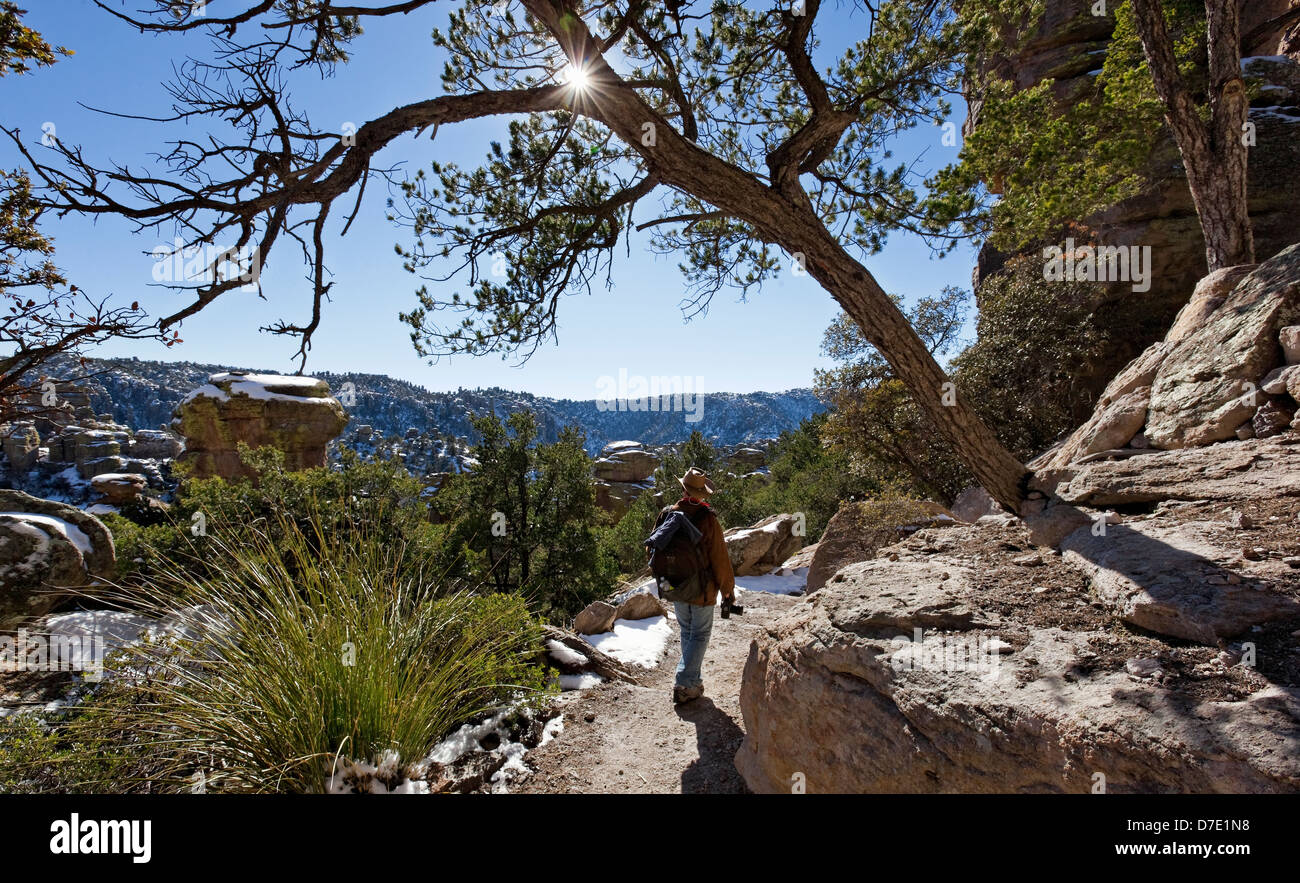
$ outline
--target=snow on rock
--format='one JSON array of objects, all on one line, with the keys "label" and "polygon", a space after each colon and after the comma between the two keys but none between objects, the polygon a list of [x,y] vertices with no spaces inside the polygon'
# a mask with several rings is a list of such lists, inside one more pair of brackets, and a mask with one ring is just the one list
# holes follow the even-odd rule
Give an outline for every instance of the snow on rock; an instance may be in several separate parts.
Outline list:
[{"label": "snow on rock", "polygon": [[664,652],[672,631],[667,617],[658,616],[640,620],[616,620],[612,631],[600,634],[583,636],[591,645],[620,661],[650,669],[657,665]]},{"label": "snow on rock", "polygon": [[387,748],[380,756],[377,764],[340,758],[326,783],[326,794],[428,794],[430,790],[427,782],[418,778],[412,779],[406,775],[406,769],[396,751]]},{"label": "snow on rock", "polygon": [[184,405],[200,397],[209,398],[224,402],[229,400],[230,396],[223,390],[209,383],[210,384],[204,384],[196,388],[184,397],[179,404]]},{"label": "snow on rock", "polygon": [[312,389],[318,386],[322,381],[316,378],[298,375],[288,375],[223,372],[211,375],[210,380],[213,384],[218,384],[228,380],[263,387],[270,387]]},{"label": "snow on rock", "polygon": [[102,639],[106,653],[120,650],[138,641],[142,635],[157,625],[157,621],[141,615],[115,610],[86,610],[48,616],[43,625],[43,631],[48,634],[70,637],[97,637]]},{"label": "snow on rock", "polygon": [[576,667],[582,667],[589,663],[588,657],[556,640],[549,640],[546,645],[549,653],[556,661],[564,665]]},{"label": "snow on rock", "polygon": [[[431,764],[446,766],[457,763],[471,753],[483,750],[480,743],[494,733],[500,742],[491,752],[504,759],[500,766],[492,775],[488,783],[492,793],[507,793],[509,784],[513,779],[531,772],[524,760],[529,748],[524,742],[513,740],[508,721],[519,709],[514,705],[500,708],[483,721],[466,724],[440,742],[418,766],[421,776]],[[562,716],[545,722],[537,744],[545,744],[561,732],[563,725]]]},{"label": "snow on rock", "polygon": [[539,745],[546,745],[564,731],[563,713],[547,722],[543,730],[541,739]]},{"label": "snow on rock", "polygon": [[51,528],[66,539],[81,552],[83,556],[90,556],[94,550],[90,539],[81,529],[62,519],[57,517],[26,512],[0,512],[0,518],[10,518],[33,525]]},{"label": "snow on rock", "polygon": [[480,741],[490,734],[496,733],[505,737],[504,722],[510,713],[510,709],[500,709],[497,713],[478,723],[469,723],[464,725],[437,744],[427,757],[427,761],[443,764],[452,764],[469,752],[478,748]]}]

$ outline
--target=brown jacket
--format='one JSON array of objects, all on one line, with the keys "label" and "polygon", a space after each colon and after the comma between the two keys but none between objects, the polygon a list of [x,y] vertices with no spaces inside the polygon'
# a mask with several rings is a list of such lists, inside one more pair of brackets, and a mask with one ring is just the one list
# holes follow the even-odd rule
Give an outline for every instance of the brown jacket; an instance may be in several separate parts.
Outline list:
[{"label": "brown jacket", "polygon": [[678,509],[694,520],[702,506],[708,514],[698,519],[697,525],[703,534],[700,541],[707,553],[711,564],[712,578],[706,589],[706,596],[698,606],[716,606],[719,591],[726,598],[734,599],[735,580],[733,570],[724,540],[722,527],[715,513],[706,503],[694,503],[684,498],[669,508]]}]

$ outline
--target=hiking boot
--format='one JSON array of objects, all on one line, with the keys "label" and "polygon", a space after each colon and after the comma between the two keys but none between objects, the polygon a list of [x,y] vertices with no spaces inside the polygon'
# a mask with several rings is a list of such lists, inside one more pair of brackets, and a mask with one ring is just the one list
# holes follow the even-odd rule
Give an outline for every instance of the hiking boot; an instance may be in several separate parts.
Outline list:
[{"label": "hiking boot", "polygon": [[674,704],[681,704],[692,701],[701,697],[704,691],[703,684],[691,687],[674,687],[673,694],[673,700]]}]

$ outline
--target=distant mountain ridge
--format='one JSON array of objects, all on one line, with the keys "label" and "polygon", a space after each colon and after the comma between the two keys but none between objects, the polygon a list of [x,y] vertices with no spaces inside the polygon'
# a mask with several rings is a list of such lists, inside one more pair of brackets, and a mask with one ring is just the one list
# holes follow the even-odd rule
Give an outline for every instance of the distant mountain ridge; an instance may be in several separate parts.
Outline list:
[{"label": "distant mountain ridge", "polygon": [[[683,441],[696,428],[717,444],[741,444],[775,437],[826,408],[810,388],[772,392],[704,394],[697,411],[634,411],[609,409],[610,402],[551,398],[498,388],[433,392],[410,382],[378,374],[312,372],[312,376],[326,380],[351,417],[350,428],[364,423],[387,435],[401,435],[411,428],[447,436],[474,437],[469,417],[490,411],[502,417],[519,410],[532,410],[538,418],[540,440],[554,441],[563,426],[577,424],[586,432],[588,450],[594,454],[611,441],[634,439],[651,445]],[[84,371],[96,375],[85,381],[95,413],[111,413],[116,421],[135,428],[156,428],[169,423],[176,403],[215,372],[252,369],[224,365],[127,359],[88,359]]]}]

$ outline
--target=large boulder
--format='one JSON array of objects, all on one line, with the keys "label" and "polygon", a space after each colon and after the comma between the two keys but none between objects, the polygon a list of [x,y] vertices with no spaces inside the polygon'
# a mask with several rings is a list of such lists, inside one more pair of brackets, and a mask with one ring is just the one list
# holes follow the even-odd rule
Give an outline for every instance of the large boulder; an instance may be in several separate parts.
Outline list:
[{"label": "large boulder", "polygon": [[638,442],[628,441],[619,441],[606,446],[593,464],[593,472],[596,478],[607,482],[624,483],[632,483],[643,482],[650,478],[658,467],[660,462],[659,458],[653,453],[644,449]]},{"label": "large boulder", "polygon": [[1210,319],[1240,282],[1256,268],[1256,263],[1221,268],[1210,273],[1198,281],[1188,302],[1180,311],[1165,338],[1165,342],[1170,348],[1199,329]]},{"label": "large boulder", "polygon": [[148,484],[145,475],[133,473],[104,473],[91,478],[91,489],[102,496],[98,502],[114,506],[120,506],[141,497]]},{"label": "large boulder", "polygon": [[132,456],[139,459],[173,459],[179,456],[184,448],[179,438],[167,431],[142,429],[135,432],[130,443],[129,451]]},{"label": "large boulder", "polygon": [[1261,380],[1279,363],[1279,330],[1300,316],[1300,245],[1294,245],[1260,266],[1243,279],[1212,314],[1171,348],[1152,382],[1145,434],[1154,447],[1172,449],[1203,445],[1235,437],[1237,427],[1251,418],[1258,404],[1255,393]]},{"label": "large boulder", "polygon": [[1071,437],[1070,444],[1061,450],[1061,459],[1067,463],[1076,462],[1093,453],[1124,447],[1146,424],[1150,387],[1141,386],[1113,399],[1103,397],[1090,419]]},{"label": "large boulder", "polygon": [[[1213,692],[1203,680],[1162,682],[1152,655],[1164,652],[1152,637],[1116,634],[1101,620],[1080,613],[1069,595],[1045,618],[1040,611],[1061,588],[1034,597],[1034,604],[1014,604],[1017,576],[1004,581],[1001,593],[988,581],[989,561],[973,563],[964,556],[937,555],[918,561],[873,560],[847,566],[834,580],[757,636],[750,649],[740,695],[746,735],[735,761],[749,788],[758,793],[788,793],[797,785],[811,793],[1089,793],[1102,781],[1107,792],[1300,792],[1300,690],[1269,683],[1252,670],[1231,672],[1214,661],[1215,647],[1184,651],[1236,691]],[[1060,573],[1060,561],[1039,565],[1034,574]],[[972,525],[943,532],[948,535],[984,530]]]},{"label": "large boulder", "polygon": [[628,620],[637,620],[666,615],[667,608],[664,602],[654,594],[649,591],[639,591],[633,593],[617,605],[615,619]]},{"label": "large boulder", "polygon": [[611,630],[617,615],[617,608],[604,601],[595,601],[590,604],[575,617],[574,631],[581,635],[602,634]]},{"label": "large boulder", "polygon": [[812,592],[822,587],[830,577],[847,564],[874,558],[878,550],[895,542],[920,526],[942,526],[954,524],[958,521],[947,509],[931,501],[905,500],[883,500],[842,504],[823,531],[810,565],[806,590]]},{"label": "large boulder", "polygon": [[302,376],[260,375],[231,372],[211,375],[209,382],[190,393],[177,407],[171,426],[186,438],[186,450],[180,461],[191,463],[197,476],[232,478],[251,476],[253,471],[240,460],[237,448],[242,441],[252,448],[271,446],[283,452],[285,469],[298,470],[326,465],[326,446],[345,426],[348,418],[339,402],[331,396],[327,382]]},{"label": "large boulder", "polygon": [[111,533],[98,519],[70,505],[42,499],[14,490],[0,490],[0,629],[9,629],[24,619],[45,614],[72,589],[85,590],[100,580],[110,579],[114,573],[115,552]]},{"label": "large boulder", "polygon": [[734,573],[738,576],[766,574],[780,566],[803,546],[805,538],[801,530],[803,522],[797,515],[783,513],[768,517],[747,528],[735,528],[725,531],[724,537]]},{"label": "large boulder", "polygon": [[1057,473],[1105,457],[1136,455],[1150,449],[1185,449],[1227,440],[1270,436],[1284,431],[1293,418],[1295,393],[1300,392],[1300,372],[1277,366],[1286,348],[1286,323],[1300,315],[1300,243],[1259,266],[1225,268],[1204,278],[1164,340],[1154,344],[1120,371],[1104,390],[1089,420],[1048,451],[1030,461],[1038,486],[1058,482]]}]

